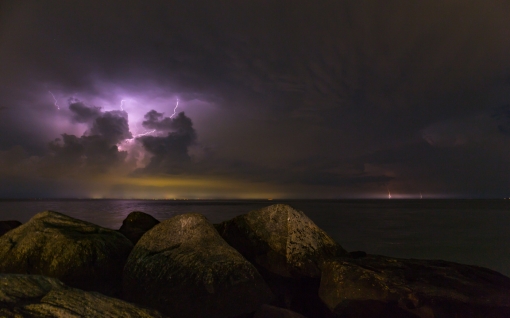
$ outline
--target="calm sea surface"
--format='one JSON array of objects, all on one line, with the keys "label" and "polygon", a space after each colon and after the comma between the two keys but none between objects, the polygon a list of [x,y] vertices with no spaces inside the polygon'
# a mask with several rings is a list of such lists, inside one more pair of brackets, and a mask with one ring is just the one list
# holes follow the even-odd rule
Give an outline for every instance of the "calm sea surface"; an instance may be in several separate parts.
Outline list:
[{"label": "calm sea surface", "polygon": [[159,220],[165,220],[175,215],[194,212],[203,214],[214,224],[231,218],[237,215],[278,202],[287,203],[307,214],[316,224],[327,232],[348,251],[361,250],[371,253],[404,258],[439,259],[487,267],[510,276],[510,200],[353,200],[331,201],[204,201],[126,200],[28,200],[24,201],[0,201],[0,220],[16,219],[24,223],[37,213],[46,210],[53,210],[112,229],[118,229],[127,215],[133,211],[142,211],[152,215]]}]

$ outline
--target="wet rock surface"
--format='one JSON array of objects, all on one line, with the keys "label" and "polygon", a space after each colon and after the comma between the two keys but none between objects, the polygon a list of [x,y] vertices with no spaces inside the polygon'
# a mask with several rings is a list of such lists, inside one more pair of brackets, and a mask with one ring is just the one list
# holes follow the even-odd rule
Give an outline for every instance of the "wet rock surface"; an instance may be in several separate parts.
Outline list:
[{"label": "wet rock surface", "polygon": [[431,260],[398,259],[381,256],[368,255],[358,259],[340,259],[328,261],[324,264],[319,294],[324,303],[339,317],[420,317],[424,318],[441,317],[510,317],[510,278],[489,269],[443,261]]},{"label": "wet rock surface", "polygon": [[45,211],[36,215],[26,223],[8,232],[0,238],[0,273],[38,274],[57,278],[71,286],[86,290],[93,290],[112,295],[116,294],[120,289],[121,275],[125,262],[133,246],[129,240],[118,232],[98,226],[94,224],[72,218],[57,212]]},{"label": "wet rock surface", "polygon": [[142,235],[156,225],[160,223],[159,221],[150,215],[143,212],[135,211],[131,212],[123,222],[121,228],[120,226],[119,232],[125,236],[134,244],[136,244]]},{"label": "wet rock surface", "polygon": [[0,221],[0,236],[4,235],[4,234],[13,229],[21,225],[22,225],[22,223],[18,221],[14,220],[8,220],[6,221]]},{"label": "wet rock surface", "polygon": [[65,285],[57,279],[36,275],[0,274],[0,317],[99,317],[126,317],[154,318],[163,316],[155,310],[145,309],[115,298],[108,297],[99,293],[85,291],[69,287]]},{"label": "wet rock surface", "polygon": [[125,299],[157,309],[166,314],[173,317],[231,317],[254,312],[263,304],[271,300],[272,294],[264,281],[253,265],[247,261],[221,238],[213,226],[204,216],[197,214],[183,214],[162,222],[143,235],[134,248],[125,266],[123,286]]},{"label": "wet rock surface", "polygon": [[320,277],[320,266],[324,260],[332,257],[345,255],[348,253],[326,233],[318,227],[302,212],[294,209],[288,205],[282,204],[276,204],[238,216],[231,220],[222,223],[216,226],[217,230],[224,239],[250,261],[276,274],[286,277]]}]

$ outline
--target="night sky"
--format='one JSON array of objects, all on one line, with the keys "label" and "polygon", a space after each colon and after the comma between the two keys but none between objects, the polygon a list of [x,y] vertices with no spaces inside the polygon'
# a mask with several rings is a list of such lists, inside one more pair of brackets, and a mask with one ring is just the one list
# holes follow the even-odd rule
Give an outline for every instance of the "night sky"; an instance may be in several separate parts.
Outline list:
[{"label": "night sky", "polygon": [[390,0],[286,1],[282,0],[92,1],[21,1],[0,1],[0,198],[389,198],[469,198],[497,198],[510,197],[510,2],[505,0]]}]

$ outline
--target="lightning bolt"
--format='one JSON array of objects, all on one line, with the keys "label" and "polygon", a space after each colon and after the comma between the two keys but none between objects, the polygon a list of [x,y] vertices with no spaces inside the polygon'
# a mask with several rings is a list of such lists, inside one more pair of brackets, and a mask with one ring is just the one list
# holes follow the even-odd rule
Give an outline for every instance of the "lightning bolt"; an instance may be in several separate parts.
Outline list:
[{"label": "lightning bolt", "polygon": [[151,131],[150,131],[143,133],[135,135],[134,137],[130,139],[126,139],[121,142],[123,143],[129,143],[133,142],[133,140],[139,137],[144,136],[151,134],[157,130],[153,130]]},{"label": "lightning bolt", "polygon": [[136,138],[141,136],[145,136],[152,133],[156,131],[157,130],[154,130],[140,134],[136,135],[131,139],[128,140],[132,140]]},{"label": "lightning bolt", "polygon": [[[130,143],[137,138],[143,136],[149,135],[155,132],[157,130],[152,130],[147,132],[135,135],[133,138],[129,139],[125,139],[122,143]],[[179,105],[179,101],[177,98],[176,104],[173,110],[173,114],[169,117],[172,118],[176,115],[176,113],[177,109]],[[123,105],[125,101],[129,101],[126,99],[122,99],[120,103],[120,108],[123,112],[124,110]]]},{"label": "lightning bolt", "polygon": [[392,198],[391,193],[389,187],[387,187],[388,193],[388,199],[391,199]]},{"label": "lightning bolt", "polygon": [[174,107],[173,114],[169,117],[172,118],[175,116],[176,112],[177,109],[179,104],[179,100],[177,98],[176,106]]},{"label": "lightning bolt", "polygon": [[54,100],[54,104],[57,108],[57,110],[60,110],[60,108],[58,104],[57,104],[58,102],[54,95],[51,91],[48,91],[51,96],[52,96]]},{"label": "lightning bolt", "polygon": [[420,199],[423,199],[423,196],[421,192],[420,193]]},{"label": "lightning bolt", "polygon": [[122,111],[124,111],[123,107],[123,103],[126,101],[128,101],[123,99],[122,99],[120,103],[120,107]]},{"label": "lightning bolt", "polygon": [[132,143],[135,139],[139,137],[144,136],[151,134],[157,130],[152,130],[147,132],[135,135],[134,136],[134,137],[130,139],[126,139],[122,141],[121,142],[118,146],[120,150],[123,146],[123,144],[128,144]]}]

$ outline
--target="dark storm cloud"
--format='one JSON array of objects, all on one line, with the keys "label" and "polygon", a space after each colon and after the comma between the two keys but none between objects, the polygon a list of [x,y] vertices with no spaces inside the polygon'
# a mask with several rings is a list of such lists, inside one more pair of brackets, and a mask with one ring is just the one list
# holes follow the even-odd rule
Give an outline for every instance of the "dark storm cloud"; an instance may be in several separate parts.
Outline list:
[{"label": "dark storm cloud", "polygon": [[111,144],[109,140],[99,135],[83,136],[79,137],[72,135],[62,134],[62,140],[58,139],[50,143],[49,146],[51,153],[51,159],[56,168],[62,168],[64,174],[66,168],[71,170],[78,169],[86,169],[82,172],[102,173],[114,165],[123,164],[128,153],[118,151],[117,146]]},{"label": "dark storm cloud", "polygon": [[[145,120],[142,123],[143,126],[148,129],[152,129],[160,131],[167,131],[172,130],[177,126],[177,122],[173,120],[169,117],[164,117],[164,113],[159,113],[155,110],[151,110],[146,114],[144,116]],[[189,122],[187,126],[191,128],[191,121],[188,117]]]},{"label": "dark storm cloud", "polygon": [[70,102],[69,108],[73,114],[72,121],[79,123],[89,123],[91,122],[101,115],[101,108],[96,106],[88,106],[81,102],[72,100]]},{"label": "dark storm cloud", "polygon": [[114,145],[126,139],[129,139],[133,137],[129,129],[128,120],[128,116],[126,112],[122,111],[107,111],[100,116],[96,118],[90,130],[90,135],[97,135],[102,137],[110,144]]},{"label": "dark storm cloud", "polygon": [[90,129],[85,133],[92,136],[99,136],[105,140],[110,145],[115,145],[122,141],[133,137],[129,130],[128,115],[125,111],[102,111],[100,107],[86,105],[82,102],[74,100],[70,103],[69,108],[72,113],[72,121],[78,123],[86,123]]},{"label": "dark storm cloud", "polygon": [[506,135],[510,136],[510,104],[496,108],[493,112],[492,117],[496,119],[498,123],[498,128],[500,132]]},{"label": "dark storm cloud", "polygon": [[[0,108],[0,144],[1,151],[20,144],[30,155],[41,153],[46,141],[66,131],[68,136],[51,147],[55,157],[66,157],[68,152],[93,157],[102,152],[110,159],[116,143],[131,137],[123,112],[109,112],[77,102],[70,108],[72,121],[88,125],[86,134],[80,138],[52,123],[66,115],[62,111],[57,115],[48,88],[67,98],[76,92],[85,98],[94,97],[117,104],[124,94],[146,95],[147,99],[179,96],[183,101],[206,100],[215,110],[204,115],[192,109],[174,119],[163,116],[172,109],[158,109],[146,114],[143,126],[162,134],[139,138],[144,149],[152,155],[146,170],[154,174],[179,171],[183,173],[223,174],[268,182],[316,184],[339,186],[394,183],[418,176],[424,180],[431,168],[438,176],[426,178],[430,184],[451,184],[449,191],[466,188],[457,179],[467,181],[469,175],[486,186],[506,172],[497,162],[510,159],[504,149],[509,127],[507,110],[503,108],[491,115],[494,110],[510,102],[510,41],[509,1],[457,0],[415,2],[402,0],[376,1],[341,0],[318,3],[309,1],[196,1],[44,1],[11,2],[0,10]],[[197,163],[190,154],[190,147],[197,144],[214,149],[215,154],[205,156]],[[315,156],[326,159],[302,163]]]},{"label": "dark storm cloud", "polygon": [[[503,62],[508,49],[504,40],[508,26],[503,19],[507,5],[504,1],[482,2],[431,1],[422,3],[395,0],[382,3],[375,1],[341,1],[318,4],[302,1],[289,4],[285,1],[255,1],[244,3],[229,1],[218,3],[202,1],[180,2],[147,1],[128,5],[118,1],[77,3],[56,2],[52,5],[33,4],[18,14],[28,14],[27,27],[42,27],[40,35],[32,39],[45,48],[34,57],[40,67],[64,84],[95,91],[94,76],[127,83],[144,73],[173,84],[180,92],[215,95],[233,102],[248,98],[270,102],[271,106],[281,101],[280,110],[294,109],[303,115],[320,100],[319,110],[352,106],[379,107],[405,107],[405,97],[424,97],[423,93],[440,94],[471,84],[473,78],[481,79],[487,74],[495,73],[499,62]],[[86,62],[80,64],[81,56],[87,56]],[[492,62],[483,57],[491,53]],[[16,44],[19,49],[26,50],[26,46]],[[10,19],[16,18],[14,9]]]},{"label": "dark storm cloud", "polygon": [[184,164],[190,163],[189,147],[195,143],[197,137],[191,119],[187,117],[183,112],[179,113],[175,118],[165,117],[160,113],[152,110],[145,115],[146,121],[143,122],[144,127],[164,132],[171,130],[166,136],[144,136],[137,138],[142,144],[145,150],[153,155],[149,163],[143,170],[144,172],[155,173],[167,173],[174,174],[183,173],[182,169]]},{"label": "dark storm cloud", "polygon": [[125,140],[133,137],[129,129],[127,112],[121,111],[107,111],[103,112],[99,107],[92,106],[88,106],[81,102],[77,101],[73,101],[69,106],[72,114],[72,121],[80,123],[87,123],[89,129],[80,137],[68,134],[62,134],[62,138],[58,138],[49,143],[49,153],[44,159],[47,164],[54,167],[54,169],[60,169],[60,173],[65,174],[78,169],[85,169],[86,172],[101,173],[116,165],[123,165],[127,156],[127,152],[123,152],[118,150],[117,144]]}]

